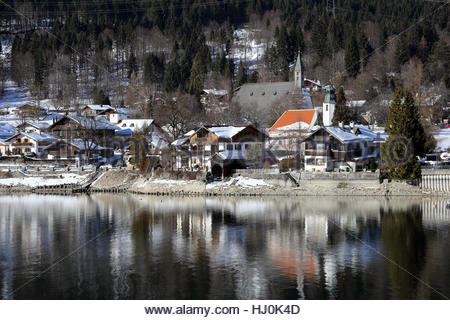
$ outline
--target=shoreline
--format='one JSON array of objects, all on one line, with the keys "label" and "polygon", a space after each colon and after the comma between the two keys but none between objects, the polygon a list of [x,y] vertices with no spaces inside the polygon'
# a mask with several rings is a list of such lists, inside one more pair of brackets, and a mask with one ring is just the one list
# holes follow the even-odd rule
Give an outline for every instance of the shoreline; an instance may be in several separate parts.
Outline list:
[{"label": "shoreline", "polygon": [[347,197],[373,197],[378,198],[401,197],[419,197],[423,198],[436,197],[450,197],[450,191],[437,191],[426,189],[399,181],[384,182],[380,183],[378,179],[336,180],[293,179],[291,174],[268,175],[257,178],[246,177],[241,175],[206,184],[203,180],[195,180],[177,179],[169,173],[154,174],[147,176],[141,175],[134,171],[123,169],[99,172],[88,184],[85,179],[77,184],[63,184],[64,180],[58,185],[37,186],[17,185],[2,185],[0,178],[0,194],[16,194],[23,193],[68,195],[86,193],[127,193],[158,196],[231,197],[260,197],[264,196],[279,197],[332,196]]}]

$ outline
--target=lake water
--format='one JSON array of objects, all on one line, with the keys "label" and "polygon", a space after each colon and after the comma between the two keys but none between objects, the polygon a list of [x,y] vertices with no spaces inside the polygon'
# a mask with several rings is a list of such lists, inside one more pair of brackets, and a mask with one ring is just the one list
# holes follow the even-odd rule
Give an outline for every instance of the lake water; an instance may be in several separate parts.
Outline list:
[{"label": "lake water", "polygon": [[445,208],[446,200],[400,198],[390,199],[313,197],[297,198],[160,198],[147,196],[98,194],[90,196],[49,196],[27,195],[0,196],[0,299],[444,299],[450,296],[450,210]]}]

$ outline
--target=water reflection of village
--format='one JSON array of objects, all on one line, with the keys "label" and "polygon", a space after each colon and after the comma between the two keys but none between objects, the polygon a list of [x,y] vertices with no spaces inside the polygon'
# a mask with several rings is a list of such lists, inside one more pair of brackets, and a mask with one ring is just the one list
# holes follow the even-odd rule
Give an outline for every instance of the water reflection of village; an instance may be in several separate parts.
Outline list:
[{"label": "water reflection of village", "polygon": [[[337,299],[442,298],[436,291],[450,295],[450,253],[446,250],[450,227],[450,210],[446,209],[444,200],[378,199],[354,198],[249,198],[245,199],[159,198],[140,196],[95,195],[75,197],[0,196],[0,293],[2,299],[21,298],[96,299],[138,298],[143,299]],[[89,243],[23,289],[12,294],[14,290],[62,257],[82,246]],[[432,286],[435,292],[417,278]],[[404,272],[402,267],[417,277]]]}]

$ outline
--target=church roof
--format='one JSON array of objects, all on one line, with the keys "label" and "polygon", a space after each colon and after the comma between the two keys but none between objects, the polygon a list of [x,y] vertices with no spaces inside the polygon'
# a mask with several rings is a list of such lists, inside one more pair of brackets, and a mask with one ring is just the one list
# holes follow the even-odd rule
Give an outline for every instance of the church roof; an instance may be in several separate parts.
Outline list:
[{"label": "church roof", "polygon": [[271,108],[276,103],[289,95],[301,94],[303,95],[301,105],[292,107],[313,108],[309,92],[295,88],[295,82],[268,82],[266,83],[247,83],[241,86],[239,90],[235,93],[233,100],[238,103],[243,107],[249,107],[253,109],[261,108],[264,109]]}]

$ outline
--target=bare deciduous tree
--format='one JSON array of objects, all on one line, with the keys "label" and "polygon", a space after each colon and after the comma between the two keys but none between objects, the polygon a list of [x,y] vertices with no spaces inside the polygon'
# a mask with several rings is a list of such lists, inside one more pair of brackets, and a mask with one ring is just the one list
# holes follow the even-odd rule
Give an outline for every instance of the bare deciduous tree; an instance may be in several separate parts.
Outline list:
[{"label": "bare deciduous tree", "polygon": [[174,140],[180,137],[184,134],[199,122],[200,108],[198,101],[194,96],[177,92],[175,93],[169,93],[165,95],[157,107],[155,114],[155,118],[159,124],[161,124],[166,127],[172,139]]}]

